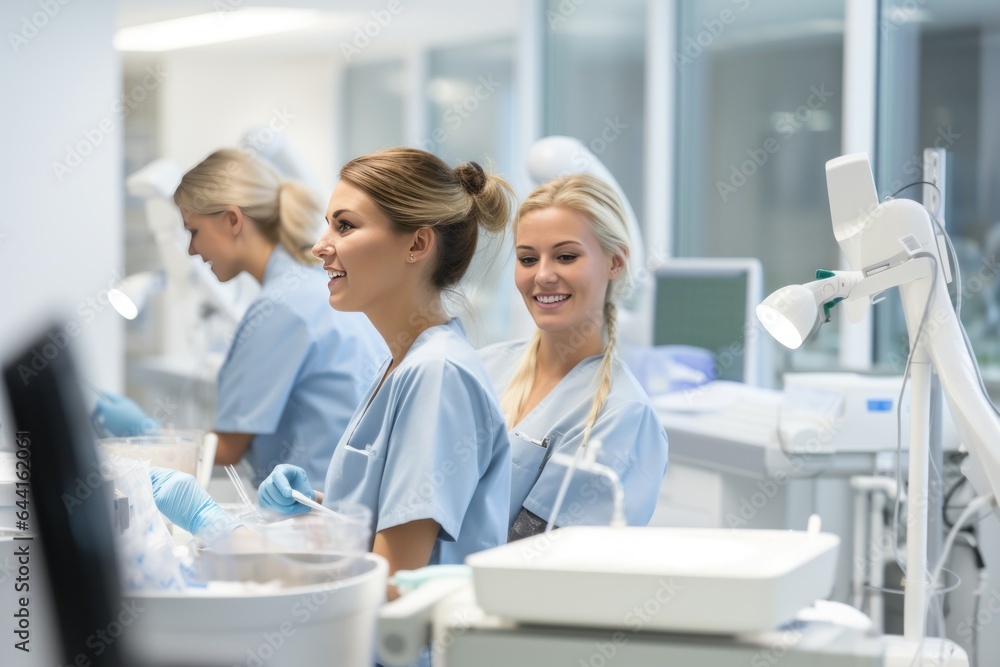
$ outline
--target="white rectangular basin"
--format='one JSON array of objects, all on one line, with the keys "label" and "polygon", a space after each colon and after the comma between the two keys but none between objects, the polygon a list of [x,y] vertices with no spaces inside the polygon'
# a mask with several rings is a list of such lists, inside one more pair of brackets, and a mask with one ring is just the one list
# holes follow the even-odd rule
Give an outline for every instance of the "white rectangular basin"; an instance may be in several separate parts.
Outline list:
[{"label": "white rectangular basin", "polygon": [[477,603],[486,613],[526,623],[718,634],[733,634],[771,631],[793,618],[801,609],[830,594],[834,580],[839,537],[830,534],[787,531],[643,527],[567,527],[474,554],[465,560],[472,567]]}]

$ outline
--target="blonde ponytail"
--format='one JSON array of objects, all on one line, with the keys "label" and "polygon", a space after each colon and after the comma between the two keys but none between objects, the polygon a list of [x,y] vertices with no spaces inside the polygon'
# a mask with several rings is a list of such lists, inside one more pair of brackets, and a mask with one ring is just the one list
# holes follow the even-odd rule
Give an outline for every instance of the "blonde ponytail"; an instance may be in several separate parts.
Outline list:
[{"label": "blonde ponytail", "polygon": [[314,264],[319,261],[309,251],[319,232],[319,226],[322,220],[322,209],[308,188],[297,181],[283,181],[273,167],[248,152],[235,149],[224,149],[214,152],[184,175],[174,194],[174,202],[182,209],[201,215],[216,215],[230,206],[239,207],[267,240],[280,245],[298,262],[305,265]]},{"label": "blonde ponytail", "polygon": [[321,261],[310,253],[317,236],[317,222],[321,215],[319,206],[309,188],[297,181],[284,181],[279,185],[278,196],[278,218],[277,231],[278,241],[294,260],[304,265],[313,265]]}]

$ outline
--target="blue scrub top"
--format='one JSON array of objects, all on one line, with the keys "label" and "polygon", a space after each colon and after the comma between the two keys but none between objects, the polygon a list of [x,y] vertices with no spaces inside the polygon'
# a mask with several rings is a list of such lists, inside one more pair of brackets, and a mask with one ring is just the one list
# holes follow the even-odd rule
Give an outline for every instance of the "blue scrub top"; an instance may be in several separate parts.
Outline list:
[{"label": "blue scrub top", "polygon": [[377,331],[362,314],[336,312],[329,306],[326,274],[320,266],[304,266],[294,260],[280,245],[275,248],[266,266],[259,297],[252,303],[236,329],[232,343],[218,377],[215,432],[255,433],[246,455],[254,471],[254,486],[259,485],[277,464],[288,462],[303,467],[313,480],[324,476],[334,449],[376,370],[389,353]]},{"label": "blue scrub top", "polygon": [[491,382],[457,318],[426,330],[418,336],[404,358],[375,393],[390,361],[382,365],[335,451],[326,477],[324,502],[345,501],[367,505],[373,512],[372,534],[420,519],[433,519],[441,527],[428,564],[460,564],[468,554],[506,543],[510,484],[510,455],[507,433]]},{"label": "blue scrub top", "polygon": [[[547,396],[510,431],[512,463],[512,491],[508,519],[511,526],[523,507],[548,522],[565,472],[566,466],[551,463],[546,455],[556,451],[573,456],[582,442],[585,424],[600,383],[597,374],[604,355],[596,355],[583,360],[566,375]],[[621,361],[615,359],[610,394],[591,431],[590,441],[599,440],[603,444],[596,461],[612,468],[620,476],[624,491],[624,514],[629,525],[646,526],[655,509],[667,466],[668,452],[667,436],[647,396],[633,375]],[[561,507],[555,526],[582,525],[609,525],[613,513],[613,495],[611,485],[605,478],[577,468]],[[505,391],[527,348],[527,339],[486,346],[480,352],[499,396]],[[546,437],[550,439],[549,447],[545,449],[529,440],[540,441]]]}]

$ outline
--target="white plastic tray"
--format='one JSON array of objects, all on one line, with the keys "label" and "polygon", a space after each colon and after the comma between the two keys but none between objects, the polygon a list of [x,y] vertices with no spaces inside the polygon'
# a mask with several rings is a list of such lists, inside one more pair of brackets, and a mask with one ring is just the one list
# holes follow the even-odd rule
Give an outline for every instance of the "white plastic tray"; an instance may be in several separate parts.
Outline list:
[{"label": "white plastic tray", "polygon": [[340,667],[370,667],[374,662],[375,631],[378,609],[384,598],[388,567],[385,559],[368,553],[358,565],[358,574],[341,579],[284,588],[262,586],[258,591],[253,588],[190,589],[180,592],[145,592],[127,596],[126,605],[142,611],[125,634],[145,656],[170,657],[174,664],[220,664],[265,665],[269,667],[305,667],[315,665],[336,665]]},{"label": "white plastic tray", "polygon": [[793,619],[798,611],[831,594],[834,579],[839,538],[832,534],[783,531],[643,527],[639,528],[568,527],[468,556],[466,562],[472,567],[477,604],[489,614],[527,623],[719,634],[734,634],[770,631]]}]

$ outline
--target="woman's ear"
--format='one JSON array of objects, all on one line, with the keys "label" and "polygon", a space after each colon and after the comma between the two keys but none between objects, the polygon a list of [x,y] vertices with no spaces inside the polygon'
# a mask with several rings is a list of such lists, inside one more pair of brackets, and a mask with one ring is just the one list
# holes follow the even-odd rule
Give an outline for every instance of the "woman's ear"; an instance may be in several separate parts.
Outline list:
[{"label": "woman's ear", "polygon": [[433,250],[436,242],[436,236],[432,228],[428,227],[422,227],[413,233],[412,240],[408,251],[414,262],[428,257]]},{"label": "woman's ear", "polygon": [[611,259],[611,266],[609,274],[609,279],[614,280],[618,278],[624,268],[628,254],[628,250],[625,248],[620,248],[618,253],[614,254]]},{"label": "woman's ear", "polygon": [[245,222],[243,212],[239,207],[229,206],[219,215],[233,237],[238,236],[241,232]]}]

